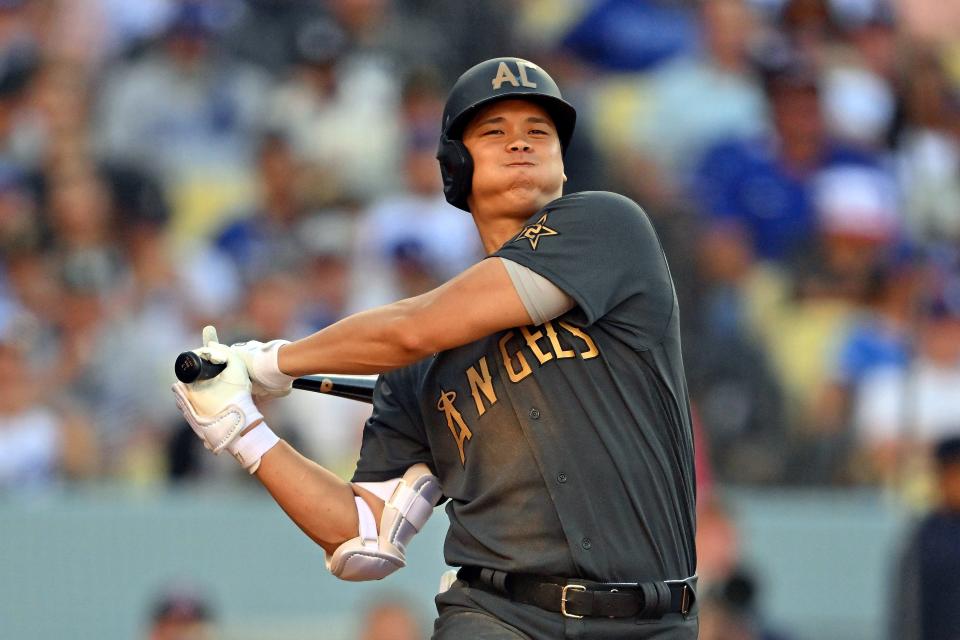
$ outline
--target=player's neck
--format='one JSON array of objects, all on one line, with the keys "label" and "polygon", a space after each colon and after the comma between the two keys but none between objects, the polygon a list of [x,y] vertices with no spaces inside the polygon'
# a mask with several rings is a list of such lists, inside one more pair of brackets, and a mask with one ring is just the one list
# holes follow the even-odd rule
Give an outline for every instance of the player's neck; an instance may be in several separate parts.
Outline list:
[{"label": "player's neck", "polygon": [[474,218],[486,255],[494,253],[517,234],[522,229],[525,219],[506,218],[484,219],[478,218],[475,214]]},{"label": "player's neck", "polygon": [[469,202],[471,213],[478,230],[486,254],[492,254],[519,233],[529,219],[533,215],[549,202],[563,194],[559,193],[554,197],[543,196],[542,202],[528,203],[515,209],[509,208],[504,208],[502,202],[486,207],[471,198]]}]

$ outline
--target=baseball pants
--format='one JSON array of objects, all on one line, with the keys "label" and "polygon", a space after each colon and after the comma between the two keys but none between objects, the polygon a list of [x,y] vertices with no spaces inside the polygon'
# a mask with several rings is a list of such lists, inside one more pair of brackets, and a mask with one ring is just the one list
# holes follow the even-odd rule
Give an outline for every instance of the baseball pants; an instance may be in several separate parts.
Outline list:
[{"label": "baseball pants", "polygon": [[458,580],[449,590],[435,597],[439,615],[435,622],[433,640],[516,640],[520,639],[539,640],[676,640],[695,640],[698,635],[698,612],[696,604],[688,616],[684,617],[679,614],[670,614],[659,620],[592,618],[573,619],[529,605],[514,602],[503,596],[467,586]]}]

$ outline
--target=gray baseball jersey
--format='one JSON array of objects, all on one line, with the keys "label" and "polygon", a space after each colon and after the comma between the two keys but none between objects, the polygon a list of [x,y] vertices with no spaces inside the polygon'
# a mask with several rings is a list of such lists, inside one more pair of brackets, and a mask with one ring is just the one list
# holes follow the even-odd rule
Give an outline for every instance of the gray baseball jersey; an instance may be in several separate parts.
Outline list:
[{"label": "gray baseball jersey", "polygon": [[373,413],[365,427],[355,481],[381,481],[400,476],[412,463],[425,462],[441,480],[450,526],[445,545],[445,559],[453,566],[473,565],[508,571],[616,582],[631,582],[683,578],[695,573],[694,526],[695,496],[691,421],[681,356],[677,302],[667,262],[648,217],[635,202],[608,192],[583,192],[560,197],[533,216],[519,234],[493,254],[518,263],[546,277],[577,301],[573,309],[548,323],[506,330],[381,376],[375,393]]}]

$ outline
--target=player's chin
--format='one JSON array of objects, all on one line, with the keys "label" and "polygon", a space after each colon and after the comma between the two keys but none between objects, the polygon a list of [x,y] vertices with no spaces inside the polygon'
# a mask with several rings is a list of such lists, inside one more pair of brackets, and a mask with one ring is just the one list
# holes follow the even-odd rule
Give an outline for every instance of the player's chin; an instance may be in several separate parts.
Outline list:
[{"label": "player's chin", "polygon": [[504,193],[503,201],[509,210],[525,217],[530,216],[556,197],[556,191],[548,191],[534,182],[520,183],[514,185]]}]

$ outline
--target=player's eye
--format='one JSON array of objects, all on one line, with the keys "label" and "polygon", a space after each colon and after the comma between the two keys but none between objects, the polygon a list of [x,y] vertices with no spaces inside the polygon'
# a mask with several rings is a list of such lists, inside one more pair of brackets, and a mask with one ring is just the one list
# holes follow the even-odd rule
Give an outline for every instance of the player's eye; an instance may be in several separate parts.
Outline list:
[{"label": "player's eye", "polygon": [[498,134],[502,133],[502,130],[498,129],[492,129],[485,131],[480,135],[482,136],[486,136],[494,134]]},{"label": "player's eye", "polygon": [[548,135],[548,132],[544,130],[540,129],[534,129],[530,131],[531,134],[538,135]]}]

